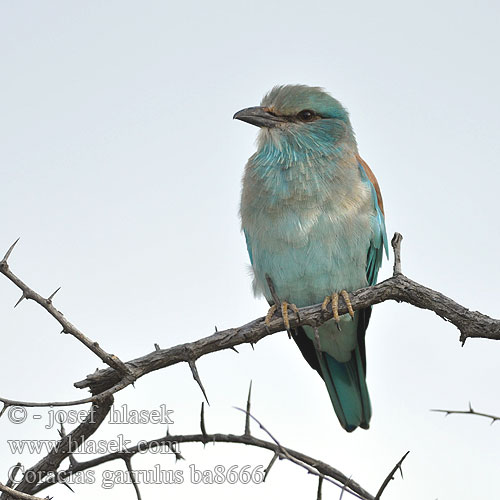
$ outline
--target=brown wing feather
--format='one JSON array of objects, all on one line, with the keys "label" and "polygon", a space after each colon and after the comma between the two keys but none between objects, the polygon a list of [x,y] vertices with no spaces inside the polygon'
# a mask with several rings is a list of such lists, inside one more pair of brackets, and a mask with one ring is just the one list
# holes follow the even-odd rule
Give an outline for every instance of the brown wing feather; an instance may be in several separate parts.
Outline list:
[{"label": "brown wing feather", "polygon": [[357,159],[364,169],[367,176],[374,187],[377,195],[377,199],[378,205],[383,215],[385,215],[384,210],[382,197],[379,185],[377,179],[368,165],[359,155],[356,155]]}]

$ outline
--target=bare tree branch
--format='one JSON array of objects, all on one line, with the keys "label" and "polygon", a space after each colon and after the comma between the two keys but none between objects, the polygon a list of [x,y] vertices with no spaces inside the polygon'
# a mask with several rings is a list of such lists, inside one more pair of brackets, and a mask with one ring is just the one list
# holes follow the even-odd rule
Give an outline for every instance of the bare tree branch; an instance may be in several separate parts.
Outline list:
[{"label": "bare tree branch", "polygon": [[[440,293],[417,283],[402,274],[398,274],[376,285],[357,290],[349,294],[353,310],[357,310],[389,300],[408,303],[420,308],[432,311],[446,321],[455,325],[461,332],[460,341],[464,342],[468,338],[482,338],[500,340],[500,321],[478,312],[469,310]],[[138,379],[148,373],[182,362],[188,362],[208,354],[247,343],[253,344],[271,334],[285,330],[283,318],[274,316],[271,320],[269,328],[262,317],[237,328],[231,328],[192,342],[156,351],[126,363],[134,372]],[[73,384],[78,388],[89,388],[93,395],[108,389],[120,380],[120,374],[109,368],[88,375],[85,379]],[[300,319],[290,318],[291,327],[302,325],[316,327],[333,317],[330,308],[325,315],[321,303],[299,309]],[[348,313],[348,306],[343,302],[338,305],[339,315]],[[395,251],[399,252],[400,238],[394,238]]]},{"label": "bare tree branch", "polygon": [[379,490],[376,495],[375,500],[379,500],[380,499],[383,492],[389,483],[390,481],[394,479],[394,474],[395,474],[397,470],[399,470],[401,474],[402,479],[403,478],[402,465],[403,462],[407,456],[410,452],[411,451],[407,451],[399,461],[394,467],[385,479]]},{"label": "bare tree branch", "polygon": [[[59,288],[46,299],[34,291],[12,273],[7,262],[14,248],[14,242],[0,262],[0,272],[22,290],[22,296],[18,303],[24,298],[34,300],[61,324],[64,333],[71,334],[97,355],[109,368],[99,370],[73,385],[78,388],[89,388],[94,397],[67,402],[39,403],[18,401],[0,398],[4,405],[0,415],[10,406],[68,406],[93,402],[87,419],[68,435],[62,429],[60,442],[48,455],[27,471],[15,491],[17,495],[25,493],[34,494],[53,484],[45,479],[56,472],[64,459],[70,456],[71,468],[58,473],[58,478],[64,485],[64,478],[73,474],[118,458],[124,460],[139,498],[140,494],[134,476],[130,461],[131,457],[139,451],[145,451],[144,443],[119,453],[111,454],[80,463],[71,458],[71,442],[82,444],[100,426],[109,410],[113,400],[111,395],[134,383],[137,379],[151,372],[185,361],[206,398],[206,394],[195,363],[202,356],[225,349],[232,349],[236,351],[235,346],[248,343],[252,346],[264,337],[285,329],[283,317],[272,318],[268,328],[263,317],[237,328],[227,329],[196,341],[162,349],[156,344],[153,352],[125,363],[115,356],[104,351],[97,342],[93,342],[64,317],[51,303]],[[444,320],[453,323],[459,330],[462,343],[468,338],[500,339],[500,322],[476,311],[470,311],[442,294],[414,282],[401,273],[401,255],[400,248],[402,236],[396,233],[392,241],[395,257],[393,277],[379,284],[352,292],[349,296],[353,311],[389,300],[408,303],[420,308],[433,311]],[[247,403],[244,433],[240,437],[229,434],[206,434],[203,404],[200,417],[201,434],[173,436],[169,434],[149,443],[150,449],[162,445],[169,447],[178,459],[182,457],[172,444],[184,442],[220,442],[245,444],[271,450],[274,454],[265,472],[265,477],[278,458],[287,459],[319,477],[318,498],[321,498],[321,487],[324,479],[342,488],[341,497],[345,490],[365,500],[378,499],[407,455],[406,453],[387,477],[376,496],[372,496],[354,481],[329,465],[281,445],[258,420],[250,415],[250,387]],[[321,303],[297,310],[290,322],[291,326],[308,325],[315,329],[333,316],[331,308],[325,313]],[[250,434],[250,418],[256,421],[275,443],[257,439]],[[465,413],[492,418],[492,423],[500,418],[496,416],[475,412],[470,406],[469,411],[435,410],[447,413]],[[35,498],[15,496],[5,490],[6,486],[0,485],[1,499],[9,495],[15,498]],[[349,313],[346,302],[338,305],[339,314]]]},{"label": "bare tree branch", "polygon": [[429,411],[445,413],[445,417],[451,414],[465,414],[474,415],[491,419],[490,425],[493,425],[496,421],[500,420],[500,417],[495,415],[479,412],[475,411],[472,407],[469,401],[469,410],[456,410],[436,409],[432,409]]},{"label": "bare tree branch", "polygon": [[[259,426],[274,442],[276,446],[275,452],[278,452],[282,457],[303,468],[308,472],[334,484],[340,488],[344,487],[349,480],[344,474],[340,473],[342,477],[339,483],[339,479],[329,474],[325,474],[319,470],[316,463],[311,464],[289,453],[287,448],[283,447],[280,443],[270,432],[257,418],[250,414],[250,418],[256,422]],[[372,499],[373,497],[365,491],[362,496],[349,485],[349,488],[355,496],[363,499]],[[245,413],[247,412],[240,408],[236,408],[236,409]]]},{"label": "bare tree branch", "polygon": [[[24,472],[24,477],[16,487],[16,491],[26,493],[33,494],[38,491],[37,487],[41,484],[51,485],[51,483],[43,483],[44,479],[51,474],[55,473],[63,460],[67,457],[99,428],[110,409],[113,402],[113,398],[109,397],[98,402],[94,402],[85,420],[69,434],[62,437],[61,439],[48,454],[32,467]],[[0,499],[6,498],[4,492]]]},{"label": "bare tree branch", "polygon": [[22,291],[22,295],[14,307],[15,307],[24,299],[30,299],[35,301],[53,317],[56,319],[63,328],[62,333],[70,334],[82,343],[99,357],[105,363],[110,367],[115,369],[124,376],[133,378],[133,375],[129,368],[116,356],[108,353],[101,348],[98,343],[93,341],[87,337],[74,325],[68,320],[64,316],[61,312],[56,309],[52,303],[52,299],[60,287],[47,298],[41,296],[27,285],[11,271],[8,264],[8,260],[18,240],[8,249],[8,251],[0,262],[0,272],[4,275]]},{"label": "bare tree branch", "polygon": [[36,497],[25,493],[20,492],[0,483],[0,491],[3,491],[2,498],[5,494],[7,496],[4,498],[9,498],[23,500],[45,500],[40,497]]},{"label": "bare tree branch", "polygon": [[263,481],[264,483],[267,478],[267,477],[272,467],[276,461],[280,456],[279,452],[275,452],[272,458],[264,472],[264,475]]},{"label": "bare tree branch", "polygon": [[[80,462],[73,468],[69,468],[58,473],[58,478],[67,478],[74,474],[90,469],[111,461],[119,459],[123,460],[126,455],[132,456],[139,452],[143,453],[149,449],[153,449],[163,446],[175,446],[172,444],[191,443],[198,442],[229,443],[242,444],[269,450],[280,455],[280,450],[284,450],[294,463],[306,468],[311,468],[310,472],[316,475],[320,474],[341,488],[348,481],[347,491],[364,500],[374,500],[374,497],[357,483],[330,465],[290,448],[284,447],[273,442],[246,435],[221,434],[170,435],[165,435],[153,440],[128,448],[123,451],[101,456],[85,462]],[[33,493],[37,493],[52,485],[47,483],[41,483],[34,489]]]},{"label": "bare tree branch", "polygon": [[135,477],[135,474],[131,464],[131,457],[132,456],[128,455],[123,458],[126,465],[130,478],[135,490],[137,498],[137,500],[142,500],[140,491],[138,483]]}]

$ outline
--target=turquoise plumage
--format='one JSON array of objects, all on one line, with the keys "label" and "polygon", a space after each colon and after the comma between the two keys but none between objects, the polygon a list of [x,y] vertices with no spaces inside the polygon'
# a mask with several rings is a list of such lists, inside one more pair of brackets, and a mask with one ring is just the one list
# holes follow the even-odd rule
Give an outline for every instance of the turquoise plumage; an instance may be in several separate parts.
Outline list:
[{"label": "turquoise plumage", "polygon": [[[253,284],[255,293],[264,295],[270,304],[274,302],[266,281],[266,274],[272,279],[279,299],[300,307],[320,303],[327,297],[344,290],[350,291],[375,283],[387,242],[382,201],[377,182],[368,166],[359,156],[348,113],[340,103],[320,88],[301,85],[287,85],[273,88],[264,98],[260,107],[247,108],[235,114],[236,118],[260,127],[257,150],[247,163],[244,174],[241,204],[241,219],[254,276]],[[370,308],[354,312],[353,320],[347,315],[341,316],[337,325],[333,319],[319,327],[319,349],[313,328],[306,326],[293,329],[292,335],[305,358],[324,380],[340,424],[349,432],[357,427],[368,428],[371,415],[371,406],[365,379],[366,367],[364,336],[371,312]]]}]

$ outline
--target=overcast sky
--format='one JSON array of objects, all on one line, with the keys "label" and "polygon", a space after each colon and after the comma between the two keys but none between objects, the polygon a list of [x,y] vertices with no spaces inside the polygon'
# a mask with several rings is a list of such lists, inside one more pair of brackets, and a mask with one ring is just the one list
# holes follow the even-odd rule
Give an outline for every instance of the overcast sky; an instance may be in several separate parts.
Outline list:
[{"label": "overcast sky", "polygon": [[[236,110],[258,104],[263,94],[276,84],[297,83],[323,86],[349,109],[361,154],[377,175],[384,198],[388,234],[403,232],[403,271],[413,279],[442,292],[470,308],[500,318],[498,201],[500,142],[499,6],[496,2],[432,1],[415,2],[261,1],[236,2],[30,1],[0,2],[0,253],[20,235],[21,239],[11,259],[12,271],[45,296],[62,285],[54,303],[68,318],[105,349],[128,361],[151,351],[155,342],[163,348],[210,335],[214,330],[238,326],[266,313],[266,302],[253,298],[238,210],[243,166],[255,148],[256,128],[231,119]],[[208,432],[243,432],[243,416],[232,407],[244,405],[249,383],[253,379],[253,412],[283,444],[332,464],[375,494],[387,473],[408,449],[403,476],[390,483],[384,499],[453,499],[490,498],[498,488],[499,457],[497,447],[500,429],[483,418],[436,415],[430,408],[466,409],[469,400],[478,411],[500,414],[498,379],[500,343],[470,339],[462,349],[458,331],[432,313],[393,302],[375,306],[367,336],[368,382],[374,412],[370,430],[348,434],[339,426],[325,387],[283,332],[250,346],[204,357],[197,364],[211,403],[206,414]],[[60,335],[57,323],[35,304],[25,302],[13,310],[20,291],[0,276],[0,396],[37,401],[79,399],[88,395],[71,385],[101,366],[96,357],[72,337]],[[316,479],[291,464],[277,463],[264,485],[195,485],[189,481],[189,465],[212,470],[217,464],[266,465],[273,454],[236,445],[184,445],[185,463],[176,464],[171,456],[136,456],[133,466],[144,471],[159,463],[163,469],[184,471],[184,485],[144,485],[143,498],[256,498],[315,498]],[[116,396],[116,405],[155,411],[162,403],[174,411],[171,433],[199,433],[199,406],[203,398],[186,365],[178,365],[146,376]],[[30,409],[27,423],[19,425],[0,419],[0,481],[6,483],[8,468],[19,461],[29,468],[39,457],[11,454],[6,439],[57,439],[56,430],[46,429],[48,413]],[[125,468],[121,462],[98,468],[94,484],[75,486],[78,497],[135,498],[131,485],[117,485],[103,493],[100,488],[102,471]],[[166,426],[105,425],[94,438],[111,439],[121,433],[131,441],[162,436]],[[60,500],[77,498],[62,485],[45,492]],[[338,499],[339,489],[325,484],[324,498]],[[379,279],[389,277],[392,263],[385,260]]]}]

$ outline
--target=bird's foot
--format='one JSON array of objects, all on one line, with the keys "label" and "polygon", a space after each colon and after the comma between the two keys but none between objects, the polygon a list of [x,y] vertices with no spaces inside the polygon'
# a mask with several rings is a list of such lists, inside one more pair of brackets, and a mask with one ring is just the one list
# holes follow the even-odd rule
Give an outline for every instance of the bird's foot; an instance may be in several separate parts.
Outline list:
[{"label": "bird's foot", "polygon": [[[332,310],[333,314],[333,318],[336,323],[339,330],[340,330],[339,324],[340,320],[338,309],[339,293],[334,292],[332,295],[326,296],[322,304],[322,310],[325,314],[327,311],[327,306],[331,301]],[[344,300],[348,309],[348,312],[352,320],[354,320],[354,312],[349,296],[348,292],[345,290],[341,290],[340,293]]]},{"label": "bird's foot", "polygon": [[[286,329],[290,331],[290,327],[289,314],[288,309],[292,310],[295,314],[297,319],[299,319],[299,314],[297,306],[285,301],[280,304],[280,309]],[[269,328],[272,318],[278,309],[277,305],[275,304],[270,307],[265,318],[265,322],[267,327]]]}]

